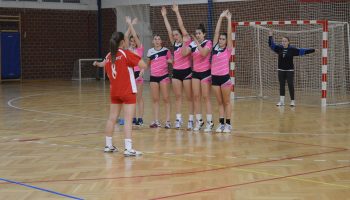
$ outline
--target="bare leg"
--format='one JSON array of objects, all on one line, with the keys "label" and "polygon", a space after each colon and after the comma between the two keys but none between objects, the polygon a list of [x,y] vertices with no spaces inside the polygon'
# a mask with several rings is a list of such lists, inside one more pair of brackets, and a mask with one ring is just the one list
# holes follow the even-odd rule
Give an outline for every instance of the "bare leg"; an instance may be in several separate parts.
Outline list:
[{"label": "bare leg", "polygon": [[169,89],[169,83],[162,83],[161,81],[160,86],[160,87],[163,99],[165,110],[166,108],[166,121],[170,121],[171,108],[170,104],[169,91],[168,93]]},{"label": "bare leg", "polygon": [[152,97],[153,109],[153,114],[154,120],[159,120],[159,94],[160,96],[159,91],[159,84],[155,82],[151,82],[150,84]]}]

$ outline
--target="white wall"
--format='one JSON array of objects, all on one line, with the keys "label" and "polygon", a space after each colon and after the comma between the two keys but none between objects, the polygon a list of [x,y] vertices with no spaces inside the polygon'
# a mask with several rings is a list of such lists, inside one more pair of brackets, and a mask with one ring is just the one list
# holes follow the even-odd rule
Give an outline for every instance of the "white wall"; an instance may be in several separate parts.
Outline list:
[{"label": "white wall", "polygon": [[32,2],[18,1],[4,1],[0,0],[0,7],[17,8],[28,8],[49,9],[55,9],[76,10],[97,10],[97,0],[80,0],[81,3],[65,3],[61,0],[61,3],[45,2],[40,1],[42,0],[37,0],[37,2]]}]

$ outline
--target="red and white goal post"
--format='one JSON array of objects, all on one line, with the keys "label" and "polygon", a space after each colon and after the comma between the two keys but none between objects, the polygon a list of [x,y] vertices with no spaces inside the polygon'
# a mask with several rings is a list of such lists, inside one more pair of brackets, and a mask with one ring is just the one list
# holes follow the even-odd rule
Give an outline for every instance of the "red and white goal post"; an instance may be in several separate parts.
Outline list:
[{"label": "red and white goal post", "polygon": [[[231,96],[234,99],[236,90],[240,87],[239,81],[248,88],[252,88],[260,93],[256,96],[264,97],[265,93],[272,94],[271,90],[276,91],[273,95],[276,95],[278,88],[276,73],[271,72],[271,70],[277,70],[277,56],[268,48],[268,31],[272,30],[277,34],[287,35],[293,37],[297,47],[314,48],[322,51],[315,52],[316,55],[308,55],[307,63],[303,63],[305,58],[300,58],[300,65],[299,58],[296,65],[300,66],[299,73],[301,73],[296,80],[300,86],[298,91],[305,91],[309,93],[316,88],[321,91],[321,106],[326,106],[328,103],[327,94],[329,71],[330,54],[329,49],[330,45],[329,40],[329,29],[332,29],[332,37],[335,41],[331,47],[332,49],[331,56],[338,56],[332,64],[341,66],[344,70],[348,69],[350,52],[349,47],[350,38],[349,35],[349,24],[346,22],[333,22],[325,20],[291,20],[287,21],[256,21],[250,22],[246,21],[240,22],[232,22],[232,33],[233,47],[231,55],[230,70],[230,74],[233,84]],[[345,97],[339,101],[349,102],[349,94],[346,87],[348,76],[338,84],[338,76],[332,75],[332,86],[335,92],[341,91],[345,88]],[[260,71],[253,77],[248,75],[256,72],[251,71]],[[307,79],[312,79],[305,82],[300,75]],[[339,49],[346,53],[339,53]],[[237,69],[241,71],[237,75]],[[312,80],[317,77],[318,81]],[[342,102],[333,101],[337,104]],[[298,46],[300,45],[311,45],[309,46]],[[243,68],[248,68],[245,72]],[[271,89],[273,84],[275,89]],[[343,72],[333,72],[336,73],[345,73]],[[274,37],[276,44],[277,39]],[[319,57],[316,61],[317,54]],[[251,80],[256,78],[256,81]],[[239,43],[243,44],[237,45]]]}]

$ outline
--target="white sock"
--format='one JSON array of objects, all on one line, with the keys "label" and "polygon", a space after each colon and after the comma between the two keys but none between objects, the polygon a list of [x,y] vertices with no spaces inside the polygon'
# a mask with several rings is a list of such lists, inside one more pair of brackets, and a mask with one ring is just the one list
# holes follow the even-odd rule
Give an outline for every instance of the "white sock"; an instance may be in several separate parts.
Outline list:
[{"label": "white sock", "polygon": [[125,149],[130,150],[132,149],[132,140],[130,139],[126,139],[124,140],[125,144]]},{"label": "white sock", "polygon": [[194,115],[189,115],[189,121],[193,121],[194,117]]},{"label": "white sock", "polygon": [[182,114],[176,114],[176,119],[180,121],[181,121],[182,116],[180,115]]},{"label": "white sock", "polygon": [[196,120],[200,121],[201,119],[202,121],[202,115],[200,114],[196,114]]},{"label": "white sock", "polygon": [[285,97],[286,96],[280,96],[280,102],[283,103],[284,103]]},{"label": "white sock", "polygon": [[206,115],[207,117],[207,122],[212,122],[212,114],[208,114]]},{"label": "white sock", "polygon": [[114,146],[112,144],[112,137],[106,136],[106,146],[110,147]]}]

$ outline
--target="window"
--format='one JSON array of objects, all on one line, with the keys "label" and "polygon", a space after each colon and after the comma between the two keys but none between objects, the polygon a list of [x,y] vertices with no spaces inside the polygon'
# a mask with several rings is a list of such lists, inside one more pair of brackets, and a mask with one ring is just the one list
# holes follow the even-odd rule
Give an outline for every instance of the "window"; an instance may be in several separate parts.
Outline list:
[{"label": "window", "polygon": [[80,0],[63,0],[64,3],[80,3]]}]

